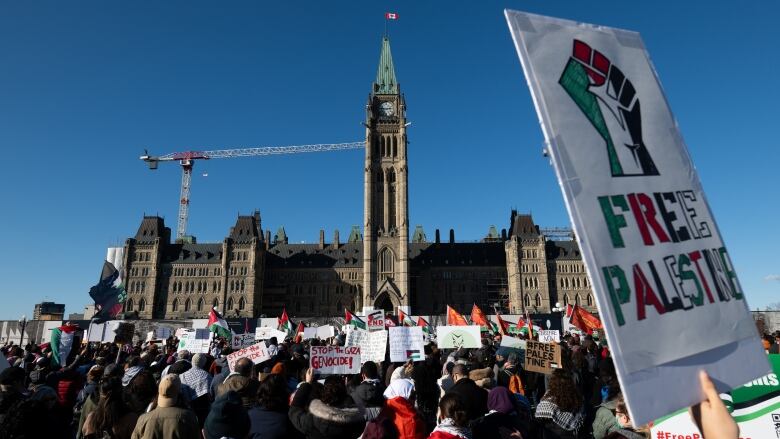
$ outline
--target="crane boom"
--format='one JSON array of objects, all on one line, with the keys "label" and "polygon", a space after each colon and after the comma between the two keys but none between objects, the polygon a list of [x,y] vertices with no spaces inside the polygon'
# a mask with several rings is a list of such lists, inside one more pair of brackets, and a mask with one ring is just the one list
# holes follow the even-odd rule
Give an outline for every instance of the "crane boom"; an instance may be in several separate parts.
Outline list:
[{"label": "crane boom", "polygon": [[159,162],[165,162],[178,161],[182,168],[182,175],[177,227],[177,239],[182,239],[186,234],[189,212],[191,177],[195,160],[260,156],[333,151],[365,148],[365,142],[350,142],[348,143],[300,145],[294,146],[282,146],[239,148],[232,149],[199,151],[194,150],[190,151],[170,153],[160,156],[152,156],[146,152],[139,158],[147,163],[150,169],[157,169]]}]

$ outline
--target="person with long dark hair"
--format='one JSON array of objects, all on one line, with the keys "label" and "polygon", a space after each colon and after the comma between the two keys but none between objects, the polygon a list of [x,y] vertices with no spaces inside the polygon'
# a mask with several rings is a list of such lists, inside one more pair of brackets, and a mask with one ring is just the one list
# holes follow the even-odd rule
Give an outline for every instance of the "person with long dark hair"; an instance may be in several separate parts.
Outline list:
[{"label": "person with long dark hair", "polygon": [[101,381],[99,392],[100,397],[96,409],[87,416],[82,429],[83,439],[93,439],[107,437],[119,439],[129,439],[135,427],[138,417],[125,403],[123,397],[123,391],[120,379],[112,377]]},{"label": "person with long dark hair", "polygon": [[462,400],[460,395],[452,393],[447,393],[441,399],[439,403],[439,423],[428,437],[428,439],[471,439],[471,431],[468,427],[469,423],[468,407]]},{"label": "person with long dark hair", "polygon": [[535,418],[541,425],[544,439],[552,438],[559,439],[573,439],[577,437],[578,433],[584,422],[583,409],[583,401],[578,392],[570,373],[561,369],[557,369],[551,374],[547,390],[536,408]]},{"label": "person with long dark hair", "polygon": [[282,375],[272,374],[261,381],[257,392],[257,405],[248,411],[251,424],[249,438],[254,439],[281,439],[299,436],[289,420],[288,413],[288,396],[287,381]]}]

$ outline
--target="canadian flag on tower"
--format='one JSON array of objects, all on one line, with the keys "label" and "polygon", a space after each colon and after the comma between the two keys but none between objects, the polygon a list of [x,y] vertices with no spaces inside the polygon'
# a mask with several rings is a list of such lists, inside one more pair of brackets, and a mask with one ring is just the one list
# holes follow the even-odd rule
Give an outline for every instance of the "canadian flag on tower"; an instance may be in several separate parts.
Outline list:
[{"label": "canadian flag on tower", "polygon": [[396,20],[398,19],[398,15],[397,13],[387,12],[385,15],[387,20]]}]

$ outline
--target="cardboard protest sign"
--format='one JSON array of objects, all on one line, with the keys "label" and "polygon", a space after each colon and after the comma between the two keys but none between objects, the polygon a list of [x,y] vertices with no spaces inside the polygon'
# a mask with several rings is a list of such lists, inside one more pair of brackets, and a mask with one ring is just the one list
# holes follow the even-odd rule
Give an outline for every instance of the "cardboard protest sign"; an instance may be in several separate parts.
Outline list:
[{"label": "cardboard protest sign", "polygon": [[245,348],[254,344],[255,344],[255,333],[245,333],[243,334],[233,334],[231,342],[232,349],[240,349]]},{"label": "cardboard protest sign", "polygon": [[544,343],[528,340],[526,345],[524,365],[526,370],[547,374],[551,374],[553,369],[562,367],[561,356],[561,349],[560,345],[553,343]]},{"label": "cardboard protest sign", "polygon": [[[780,374],[780,355],[769,355],[768,357],[773,369],[772,373],[759,378],[720,396],[726,406],[739,427],[740,437],[745,438],[765,438],[776,437],[780,429]],[[656,420],[653,424],[651,431],[651,438],[671,438],[675,434],[677,438],[692,438],[701,439],[701,435],[697,427],[692,421],[687,409],[683,409],[669,416]]]},{"label": "cardboard protest sign", "polygon": [[366,313],[366,320],[368,329],[372,331],[377,330],[385,330],[385,314],[384,310],[374,310]]},{"label": "cardboard protest sign", "polygon": [[359,373],[361,362],[361,348],[357,346],[342,347],[338,346],[311,346],[310,355],[310,367],[317,373],[322,375],[329,374],[352,374]]},{"label": "cardboard protest sign", "polygon": [[[639,425],[700,400],[698,370],[705,369],[722,392],[766,373],[769,369],[732,262],[709,207],[695,169],[641,39],[638,33],[507,10],[506,16],[544,132],[548,152],[560,184],[614,358],[620,383],[634,423]],[[673,389],[663,398],[646,398],[661,388]]]},{"label": "cardboard protest sign", "polygon": [[555,330],[539,330],[539,340],[537,341],[543,342],[547,342],[556,343],[560,342],[560,335],[559,331]]},{"label": "cardboard protest sign", "polygon": [[[179,339],[179,343],[177,347],[177,351],[187,350],[191,353],[208,353],[210,345],[210,334],[207,330],[205,333],[193,330],[189,330],[182,333]],[[198,338],[199,334],[201,337],[205,336],[205,338]]]},{"label": "cardboard protest sign", "polygon": [[253,362],[253,364],[258,364],[271,359],[272,358],[264,343],[258,343],[235,352],[228,355],[227,358],[228,365],[230,370],[233,371],[235,363],[241,358],[247,358]]},{"label": "cardboard protest sign", "polygon": [[422,327],[402,327],[398,326],[389,328],[390,361],[395,362],[403,362],[409,359],[416,361],[420,361],[425,358],[424,351],[424,340]]},{"label": "cardboard protest sign", "polygon": [[257,327],[255,331],[255,340],[267,340],[271,338],[276,337],[278,342],[282,342],[286,337],[288,333],[269,327]]},{"label": "cardboard protest sign", "polygon": [[470,326],[438,326],[436,330],[438,346],[442,348],[458,349],[462,347],[465,348],[477,348],[481,347],[481,340],[480,327],[475,325]]},{"label": "cardboard protest sign", "polygon": [[384,330],[380,331],[367,331],[359,329],[347,329],[345,346],[357,346],[361,347],[361,363],[368,361],[372,361],[378,363],[382,362],[385,358],[388,338],[388,331]]}]

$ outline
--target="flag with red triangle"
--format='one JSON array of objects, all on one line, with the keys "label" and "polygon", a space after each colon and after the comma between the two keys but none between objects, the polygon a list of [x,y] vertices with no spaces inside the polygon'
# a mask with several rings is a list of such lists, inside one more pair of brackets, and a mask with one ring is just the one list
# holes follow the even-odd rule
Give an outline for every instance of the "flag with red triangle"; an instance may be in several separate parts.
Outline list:
[{"label": "flag with red triangle", "polygon": [[405,313],[399,307],[398,312],[399,325],[404,327],[409,326],[416,326],[414,321]]},{"label": "flag with red triangle", "polygon": [[498,323],[497,328],[500,334],[502,335],[506,335],[509,331],[509,323],[503,320],[500,314],[496,314],[497,319]]},{"label": "flag with red triangle", "polygon": [[367,326],[366,322],[361,319],[347,309],[345,307],[345,315],[346,325],[350,325],[358,329],[366,330]]},{"label": "flag with red triangle", "polygon": [[301,343],[303,340],[305,328],[304,324],[301,320],[298,325],[296,331],[295,337],[294,338],[294,342],[297,343]]},{"label": "flag with red triangle", "polygon": [[293,330],[293,325],[286,312],[286,307],[284,307],[282,315],[278,319],[278,330],[286,332],[287,334],[291,334]]},{"label": "flag with red triangle", "polygon": [[447,325],[452,326],[468,326],[468,322],[466,321],[465,317],[448,305],[447,306]]},{"label": "flag with red triangle", "polygon": [[422,328],[422,330],[424,334],[429,336],[431,333],[431,329],[430,325],[425,319],[420,316],[417,321],[417,326],[423,327]]},{"label": "flag with red triangle", "polygon": [[217,309],[212,308],[209,314],[209,319],[207,325],[208,331],[215,333],[218,337],[228,338],[228,339],[232,337],[232,330],[230,330],[228,325],[224,318],[215,310]]}]

